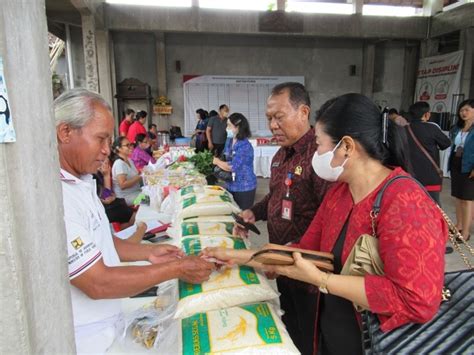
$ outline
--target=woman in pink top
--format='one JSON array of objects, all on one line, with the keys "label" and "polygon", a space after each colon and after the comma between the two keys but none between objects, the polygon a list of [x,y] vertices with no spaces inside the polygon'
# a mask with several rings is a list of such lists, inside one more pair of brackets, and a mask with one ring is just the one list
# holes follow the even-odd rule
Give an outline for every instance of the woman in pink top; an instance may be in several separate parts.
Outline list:
[{"label": "woman in pink top", "polygon": [[150,143],[148,139],[147,135],[141,133],[136,135],[136,146],[133,151],[131,157],[130,157],[138,171],[140,172],[143,168],[145,166],[151,161],[152,165],[157,161],[146,151],[150,147]]}]

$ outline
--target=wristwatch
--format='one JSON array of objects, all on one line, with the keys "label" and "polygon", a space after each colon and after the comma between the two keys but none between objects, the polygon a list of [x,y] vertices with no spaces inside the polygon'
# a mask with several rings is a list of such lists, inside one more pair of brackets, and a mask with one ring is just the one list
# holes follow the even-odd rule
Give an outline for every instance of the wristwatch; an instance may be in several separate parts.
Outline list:
[{"label": "wristwatch", "polygon": [[322,279],[321,278],[321,283],[319,286],[319,291],[325,294],[329,294],[329,292],[327,288],[328,281],[331,274],[329,273],[323,272]]}]

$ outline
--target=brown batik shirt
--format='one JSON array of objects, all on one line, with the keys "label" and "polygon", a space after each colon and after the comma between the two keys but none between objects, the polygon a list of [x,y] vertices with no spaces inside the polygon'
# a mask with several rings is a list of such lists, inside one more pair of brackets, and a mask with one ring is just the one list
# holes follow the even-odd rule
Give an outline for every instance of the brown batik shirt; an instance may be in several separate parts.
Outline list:
[{"label": "brown batik shirt", "polygon": [[[271,175],[269,187],[270,191],[263,199],[251,208],[257,220],[267,220],[267,225],[270,242],[281,245],[298,242],[308,228],[320,205],[326,192],[331,184],[316,175],[311,164],[314,153],[317,148],[313,129],[311,129],[291,147],[281,147],[277,152],[272,160],[271,169]],[[292,183],[290,187],[290,196],[293,206],[293,217],[291,221],[282,218],[282,201],[288,191],[285,183],[288,173],[292,173]]]}]

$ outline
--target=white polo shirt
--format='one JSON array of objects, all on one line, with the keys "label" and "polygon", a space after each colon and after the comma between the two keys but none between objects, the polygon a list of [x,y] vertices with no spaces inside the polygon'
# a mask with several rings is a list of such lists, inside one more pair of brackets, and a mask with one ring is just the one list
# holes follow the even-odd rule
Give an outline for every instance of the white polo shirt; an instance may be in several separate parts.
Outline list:
[{"label": "white polo shirt", "polygon": [[[108,266],[117,266],[121,263],[114,245],[108,219],[103,206],[96,193],[96,182],[91,175],[84,175],[79,179],[62,169],[60,175],[62,184],[64,207],[64,215],[67,238],[69,273],[70,280],[82,274],[101,259]],[[82,346],[81,342],[87,342],[89,335],[92,342],[96,342],[91,338],[101,332],[105,333],[105,343],[110,342],[107,347],[112,343],[113,339],[110,335],[121,312],[121,299],[112,299],[94,300],[90,298],[79,289],[71,285],[71,293],[76,339],[76,345],[79,351]],[[98,344],[97,352],[102,352],[106,350],[102,348],[107,344]],[[91,344],[86,344],[89,350]]]}]

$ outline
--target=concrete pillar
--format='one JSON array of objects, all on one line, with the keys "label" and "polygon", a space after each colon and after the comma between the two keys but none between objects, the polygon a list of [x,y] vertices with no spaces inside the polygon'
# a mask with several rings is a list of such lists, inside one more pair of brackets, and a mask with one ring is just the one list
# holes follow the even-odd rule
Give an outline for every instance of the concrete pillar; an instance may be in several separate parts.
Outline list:
[{"label": "concrete pillar", "polygon": [[[167,85],[166,62],[166,57],[165,36],[163,32],[155,32],[156,54],[157,75],[158,87],[158,96],[162,95],[167,96]],[[153,123],[157,124],[159,130],[168,130],[170,127],[169,116],[165,115],[155,115],[151,114],[151,117],[155,116],[155,119],[152,118]]]},{"label": "concrete pillar", "polygon": [[361,93],[371,98],[372,98],[373,94],[374,76],[375,52],[375,44],[366,42],[363,46],[363,53],[362,74],[362,78]]},{"label": "concrete pillar", "polygon": [[474,27],[464,29],[460,31],[460,41],[459,48],[464,50],[463,67],[462,72],[460,92],[465,94],[465,99],[474,97],[473,69],[474,65]]},{"label": "concrete pillar", "polygon": [[[118,112],[118,106],[116,98],[115,100],[115,96],[117,93],[116,68],[115,63],[115,55],[113,35],[109,33],[109,45],[110,65],[111,77],[112,101],[113,105],[112,106],[115,118],[118,118],[118,120],[121,120],[121,113]],[[118,128],[117,126],[116,132],[118,132]]]},{"label": "concrete pillar", "polygon": [[66,239],[63,216],[62,193],[59,178],[59,165],[52,105],[52,89],[49,63],[45,0],[3,0],[0,13],[0,55],[3,59],[5,80],[7,85],[10,107],[17,138],[17,143],[0,144],[0,307],[1,311],[0,354],[71,354],[75,352],[69,282],[68,277]]},{"label": "concrete pillar", "polygon": [[362,15],[363,6],[364,4],[364,0],[354,0],[352,1],[353,7],[353,12],[354,14],[358,14]]},{"label": "concrete pillar", "polygon": [[437,39],[427,39],[422,42],[420,46],[420,58],[423,58],[437,55],[439,52],[439,40]]},{"label": "concrete pillar", "polygon": [[158,95],[167,95],[167,86],[166,63],[166,55],[165,40],[165,36],[163,32],[156,32],[155,35],[156,60],[157,70],[158,92]]},{"label": "concrete pillar", "polygon": [[443,0],[423,0],[423,15],[426,16],[433,16],[437,14],[438,13],[443,11]]},{"label": "concrete pillar", "polygon": [[72,56],[72,43],[70,31],[70,26],[69,24],[65,24],[66,40],[66,57],[67,61],[68,79],[68,89],[72,89],[75,87],[74,82],[74,70]]},{"label": "concrete pillar", "polygon": [[98,74],[100,94],[105,98],[112,107],[113,104],[112,75],[110,61],[110,50],[109,35],[109,31],[105,30],[96,30],[96,42],[98,65]]},{"label": "concrete pillar", "polygon": [[286,0],[277,0],[277,11],[285,11],[286,5]]},{"label": "concrete pillar", "polygon": [[198,8],[199,6],[199,0],[192,0],[192,7],[194,7]]},{"label": "concrete pillar", "polygon": [[98,63],[97,56],[96,37],[95,20],[93,14],[89,14],[81,13],[82,25],[83,44],[84,54],[85,67],[86,81],[86,88],[91,91],[98,92],[100,91],[98,73]]},{"label": "concrete pillar", "polygon": [[409,106],[413,103],[414,97],[414,93],[416,86],[416,73],[418,65],[418,46],[414,44],[407,44],[405,47],[404,59],[403,78],[400,110],[408,111]]}]

